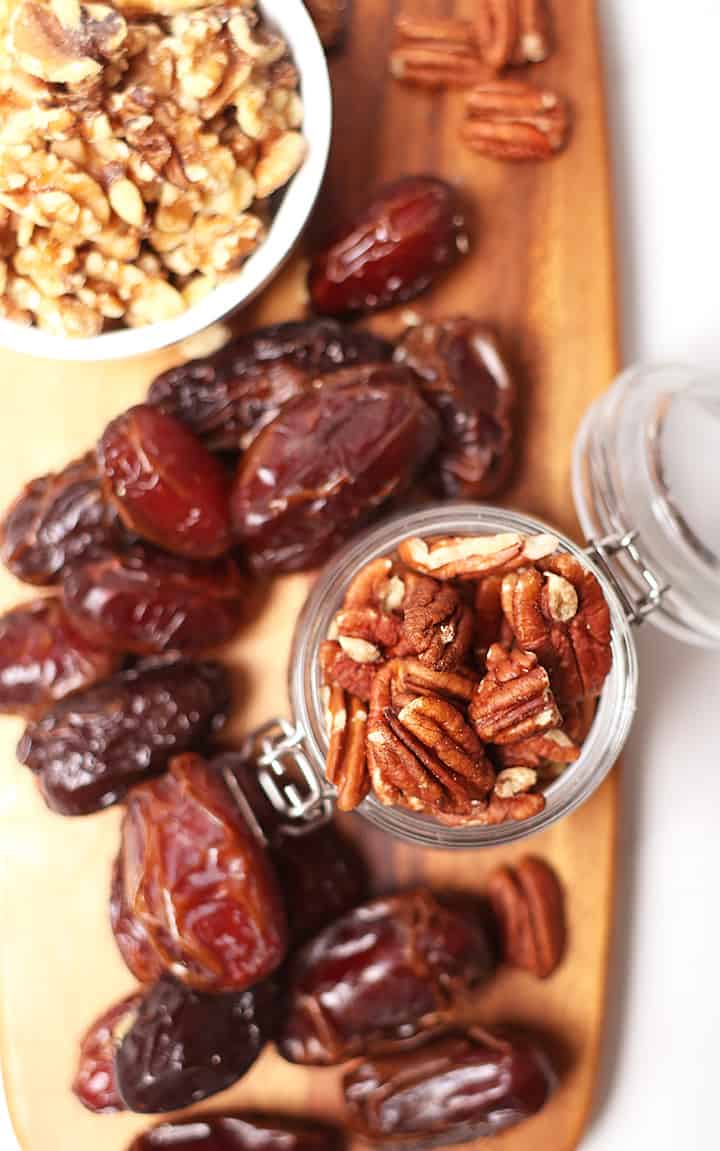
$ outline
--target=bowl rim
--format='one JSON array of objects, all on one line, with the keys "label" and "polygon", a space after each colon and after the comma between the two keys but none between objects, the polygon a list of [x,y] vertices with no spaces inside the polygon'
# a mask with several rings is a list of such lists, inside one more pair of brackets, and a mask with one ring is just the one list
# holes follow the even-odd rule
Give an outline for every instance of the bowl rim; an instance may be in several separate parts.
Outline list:
[{"label": "bowl rim", "polygon": [[109,361],[148,354],[189,338],[250,302],[278,272],[292,253],[313,208],[325,176],[332,131],[332,95],[326,57],[314,24],[302,0],[257,0],[263,18],[278,29],[286,40],[300,76],[300,89],[304,106],[303,130],[308,144],[308,153],[301,167],[286,187],[269,229],[267,237],[234,277],[222,282],[203,299],[176,317],[136,328],[126,328],[77,339],[46,332],[34,325],[28,326],[0,317],[0,347],[37,357],[55,360],[88,362]]}]

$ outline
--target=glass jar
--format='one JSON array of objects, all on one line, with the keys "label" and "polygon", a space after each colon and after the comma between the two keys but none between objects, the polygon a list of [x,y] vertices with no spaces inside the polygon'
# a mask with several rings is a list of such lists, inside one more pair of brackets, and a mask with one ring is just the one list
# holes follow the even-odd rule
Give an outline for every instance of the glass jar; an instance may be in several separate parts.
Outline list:
[{"label": "glass jar", "polygon": [[317,652],[353,576],[372,559],[393,552],[401,540],[409,536],[552,532],[563,549],[578,558],[598,578],[610,610],[613,663],[599,699],[594,721],[577,760],[545,788],[546,808],[532,819],[493,826],[445,826],[430,816],[382,804],[370,793],[357,810],[360,815],[395,837],[425,847],[464,849],[506,844],[539,832],[577,807],[597,788],[617,759],[629,733],[636,703],[638,669],[633,627],[649,615],[663,628],[689,642],[720,647],[720,563],[714,528],[720,541],[720,512],[694,507],[698,452],[688,452],[689,436],[696,447],[701,422],[706,449],[714,444],[711,462],[720,481],[720,385],[684,367],[631,368],[589,409],[575,444],[573,487],[580,520],[589,538],[585,550],[541,520],[483,504],[446,503],[394,515],[353,539],[322,570],[298,619],[289,672],[289,688],[293,722],[274,720],[256,733],[262,785],[273,803],[299,831],[332,812],[334,789],[324,781],[324,763],[328,745]]}]

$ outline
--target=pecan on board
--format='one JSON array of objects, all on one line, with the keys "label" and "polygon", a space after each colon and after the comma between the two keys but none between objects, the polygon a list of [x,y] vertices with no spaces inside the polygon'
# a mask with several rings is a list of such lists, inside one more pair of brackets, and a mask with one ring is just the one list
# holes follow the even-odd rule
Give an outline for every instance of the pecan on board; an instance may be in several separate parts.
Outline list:
[{"label": "pecan on board", "polygon": [[390,73],[397,80],[423,88],[469,87],[486,79],[487,71],[479,52],[475,27],[472,21],[460,19],[442,19],[402,16],[395,21],[396,42],[390,54]]},{"label": "pecan on board", "polygon": [[468,95],[466,102],[466,117],[461,130],[462,139],[471,149],[494,159],[516,161],[546,160],[562,150],[566,144],[570,128],[570,116],[567,102],[556,92],[516,81],[497,80],[476,87]]},{"label": "pecan on board", "polygon": [[560,963],[565,945],[566,931],[563,892],[559,880],[551,867],[539,858],[525,857],[514,868],[500,867],[491,876],[486,890],[499,925],[502,951],[505,962],[543,978],[550,976]]},{"label": "pecan on board", "polygon": [[520,66],[540,62],[547,58],[551,50],[551,19],[547,0],[478,0],[475,22],[475,37],[482,59],[495,70],[499,71],[510,65]]}]

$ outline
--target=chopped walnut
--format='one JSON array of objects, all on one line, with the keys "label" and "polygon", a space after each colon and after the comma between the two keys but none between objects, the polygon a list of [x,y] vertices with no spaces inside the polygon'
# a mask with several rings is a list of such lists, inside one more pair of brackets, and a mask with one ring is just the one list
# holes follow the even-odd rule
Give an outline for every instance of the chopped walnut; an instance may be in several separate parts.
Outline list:
[{"label": "chopped walnut", "polygon": [[497,644],[489,649],[487,657],[487,674],[475,690],[470,705],[469,714],[478,735],[485,743],[506,744],[516,742],[557,727],[563,721],[554,699],[547,672],[539,665],[535,655],[516,648],[509,652]]},{"label": "chopped walnut", "polygon": [[[13,9],[0,9],[0,31],[6,39],[0,62],[0,207],[4,214],[0,307],[4,315],[67,335],[93,335],[107,324],[143,325],[178,315],[239,268],[266,238],[271,211],[268,197],[288,182],[305,157],[298,75],[283,40],[259,20],[255,0],[233,0],[229,6],[128,0],[116,6],[72,0],[21,0]],[[118,262],[105,274],[95,274],[87,264],[96,253]],[[52,249],[63,252],[58,263],[45,258]]]}]

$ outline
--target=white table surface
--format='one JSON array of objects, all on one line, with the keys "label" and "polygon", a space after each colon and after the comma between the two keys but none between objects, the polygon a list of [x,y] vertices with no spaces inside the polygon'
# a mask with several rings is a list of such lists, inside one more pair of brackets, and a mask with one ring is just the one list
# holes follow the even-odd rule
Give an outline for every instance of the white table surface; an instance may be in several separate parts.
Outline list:
[{"label": "white table surface", "polygon": [[[720,1063],[720,836],[720,656],[684,647],[646,626],[639,637],[641,682],[638,714],[623,762],[619,886],[604,1058],[595,1115],[581,1151],[707,1151],[720,1147],[717,1118]],[[715,0],[601,0],[612,121],[626,361],[670,359],[720,366],[720,147],[718,143],[720,8]],[[0,1113],[0,1148],[11,1151],[17,1144]]]}]

